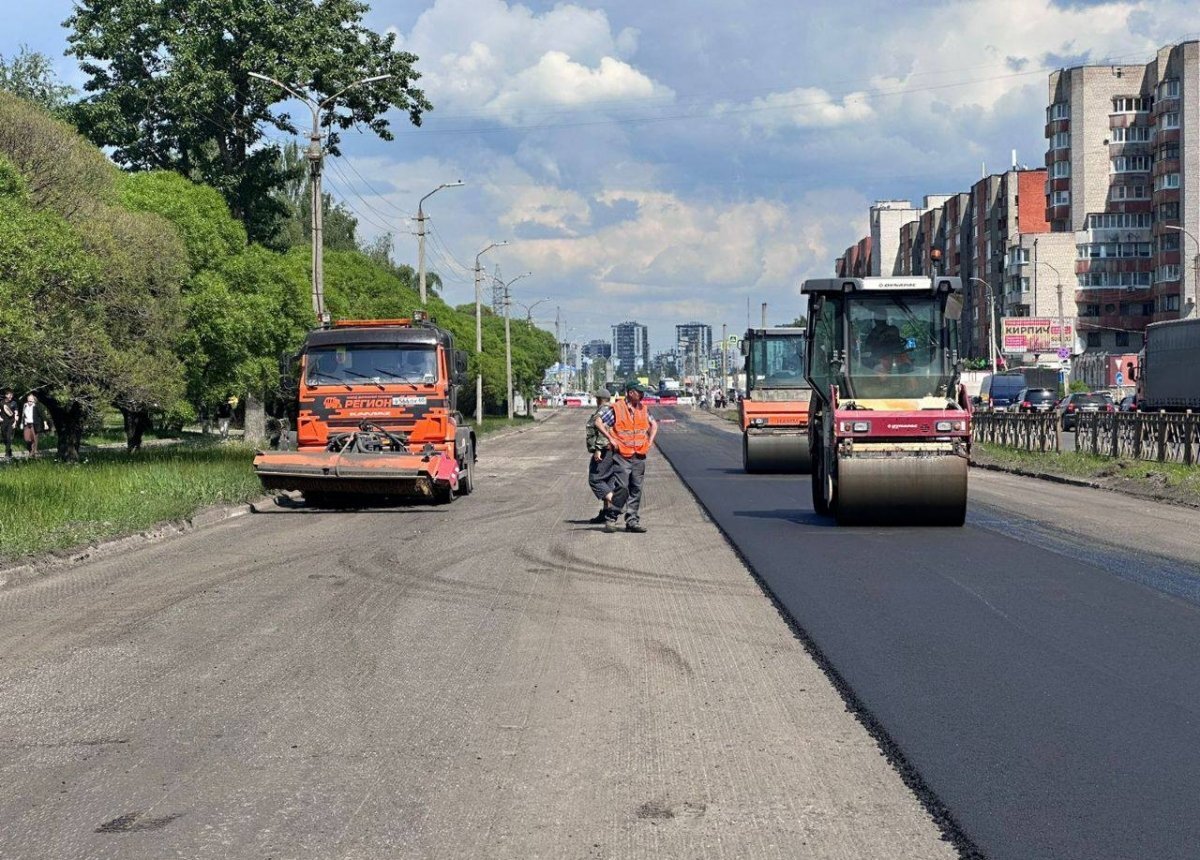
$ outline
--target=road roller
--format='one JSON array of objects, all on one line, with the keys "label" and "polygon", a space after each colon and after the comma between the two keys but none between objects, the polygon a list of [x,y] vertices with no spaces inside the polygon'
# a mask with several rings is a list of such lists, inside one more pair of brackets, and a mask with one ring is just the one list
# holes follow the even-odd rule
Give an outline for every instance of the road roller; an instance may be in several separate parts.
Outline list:
[{"label": "road roller", "polygon": [[808,299],[806,378],[812,390],[809,431],[813,459],[812,498],[817,513],[834,516],[839,524],[913,524],[962,526],[966,512],[971,431],[969,401],[961,381],[958,325],[963,305],[961,280],[953,276],[853,278],[807,280],[801,289]]},{"label": "road roller", "polygon": [[806,331],[800,328],[781,327],[770,329],[749,329],[740,343],[746,366],[746,393],[738,408],[743,434],[743,467],[747,473],[807,473],[811,466],[808,429],[810,387],[805,375]]}]

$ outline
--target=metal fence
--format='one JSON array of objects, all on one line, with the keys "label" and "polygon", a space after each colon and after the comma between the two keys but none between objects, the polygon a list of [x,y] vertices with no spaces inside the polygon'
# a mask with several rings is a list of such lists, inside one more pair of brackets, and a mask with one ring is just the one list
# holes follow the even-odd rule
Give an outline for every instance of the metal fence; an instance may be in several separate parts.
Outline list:
[{"label": "metal fence", "polygon": [[[1101,456],[1196,465],[1200,458],[1200,415],[1192,413],[1135,413],[1081,413],[1077,416],[1074,437],[1075,451]],[[1056,452],[1062,450],[1061,437],[1056,413],[980,413],[973,414],[974,440],[1034,452]]]},{"label": "metal fence", "polygon": [[1095,455],[1195,465],[1200,454],[1200,416],[1189,411],[1185,413],[1084,413],[1077,417],[1076,450]]},{"label": "metal fence", "polygon": [[978,412],[972,416],[973,438],[977,441],[1034,452],[1056,452],[1061,448],[1055,413],[996,413]]}]

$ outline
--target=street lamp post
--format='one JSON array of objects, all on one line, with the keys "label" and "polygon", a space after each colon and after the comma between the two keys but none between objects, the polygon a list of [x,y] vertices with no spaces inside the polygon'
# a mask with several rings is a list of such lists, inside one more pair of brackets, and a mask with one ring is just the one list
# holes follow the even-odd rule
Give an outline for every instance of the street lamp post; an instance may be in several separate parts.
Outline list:
[{"label": "street lamp post", "polygon": [[324,152],[321,142],[320,125],[320,113],[331,105],[343,94],[354,87],[391,78],[390,74],[369,77],[353,82],[327,98],[319,102],[276,79],[256,72],[249,72],[250,76],[276,85],[308,106],[312,113],[312,125],[309,145],[306,152],[310,170],[311,186],[311,225],[312,245],[311,256],[313,309],[318,321],[323,324],[329,321],[324,302],[323,283],[323,199],[321,178]]},{"label": "street lamp post", "polygon": [[[1036,259],[1033,264],[1047,266],[1056,274],[1056,286],[1059,332],[1059,349],[1066,347],[1073,354],[1073,348],[1065,343],[1065,320],[1063,306],[1063,289],[1061,273],[1050,263]],[[1070,371],[1069,366],[1063,370],[1063,380],[1065,389],[1070,387]]]},{"label": "street lamp post", "polygon": [[482,325],[481,302],[481,274],[480,259],[482,255],[495,248],[507,245],[509,241],[505,240],[500,242],[493,242],[478,252],[475,258],[474,280],[475,294],[476,336],[477,369],[476,392],[476,425],[480,426],[483,419],[483,397],[482,374]]},{"label": "street lamp post", "polygon": [[453,182],[441,184],[432,191],[420,198],[417,217],[418,225],[418,256],[419,290],[421,306],[425,306],[427,302],[425,248],[426,233],[425,228],[425,216],[423,210],[424,201],[442,189],[449,188],[461,187],[465,184],[461,179]]},{"label": "street lamp post", "polygon": [[[1163,228],[1180,232],[1197,244],[1197,255],[1193,258],[1194,286],[1192,297],[1187,297],[1185,287],[1181,289],[1180,318],[1187,318],[1192,316],[1200,299],[1200,241],[1189,231],[1180,226],[1164,224]],[[1186,285],[1186,278],[1181,278],[1181,286]]]},{"label": "street lamp post", "polygon": [[967,280],[980,283],[984,286],[987,298],[989,310],[988,334],[989,346],[989,358],[993,374],[998,371],[995,324],[996,319],[994,297],[991,285],[988,281],[977,277],[971,277]]},{"label": "street lamp post", "polygon": [[513,303],[526,310],[527,314],[526,322],[530,324],[533,324],[532,310],[538,305],[549,301],[549,298],[543,298],[527,305],[518,301],[514,301]]},{"label": "street lamp post", "polygon": [[513,284],[523,278],[532,275],[532,272],[526,272],[512,279],[506,283],[501,281],[503,288],[505,324],[506,377],[507,415],[510,422],[514,417],[512,360],[510,320],[511,316],[510,310],[511,304],[510,289]]}]

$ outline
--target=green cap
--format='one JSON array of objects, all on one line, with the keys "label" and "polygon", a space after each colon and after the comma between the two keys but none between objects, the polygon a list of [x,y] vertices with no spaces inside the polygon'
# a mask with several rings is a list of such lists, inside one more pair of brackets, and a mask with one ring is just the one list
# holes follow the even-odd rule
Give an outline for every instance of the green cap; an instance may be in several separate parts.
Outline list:
[{"label": "green cap", "polygon": [[637,391],[643,394],[646,394],[646,388],[642,384],[635,380],[631,380],[626,383],[625,388],[625,392],[633,391]]}]

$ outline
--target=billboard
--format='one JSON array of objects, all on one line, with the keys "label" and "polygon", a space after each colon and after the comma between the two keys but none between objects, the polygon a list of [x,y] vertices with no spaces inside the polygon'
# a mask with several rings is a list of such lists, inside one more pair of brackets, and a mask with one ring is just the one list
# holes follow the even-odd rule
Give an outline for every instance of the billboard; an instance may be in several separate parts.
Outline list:
[{"label": "billboard", "polygon": [[1008,354],[1037,353],[1055,352],[1059,347],[1072,348],[1074,343],[1074,329],[1072,320],[1065,320],[1062,333],[1057,318],[1045,317],[1006,317],[1001,320],[1001,339],[1003,351]]}]

